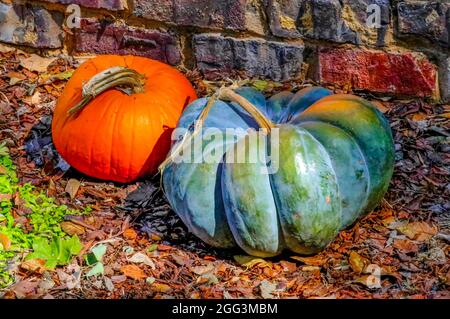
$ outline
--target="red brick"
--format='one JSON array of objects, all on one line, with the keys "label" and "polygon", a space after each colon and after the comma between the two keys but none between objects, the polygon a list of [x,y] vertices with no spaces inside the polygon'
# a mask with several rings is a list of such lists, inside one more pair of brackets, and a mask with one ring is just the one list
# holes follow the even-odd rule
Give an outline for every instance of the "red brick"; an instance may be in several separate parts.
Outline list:
[{"label": "red brick", "polygon": [[365,90],[378,93],[424,97],[436,97],[439,91],[437,84],[437,68],[421,54],[405,53],[388,53],[380,51],[372,51],[349,49],[324,48],[319,51],[318,64],[318,74],[319,80],[323,83],[332,84],[340,86],[350,86],[357,90]]},{"label": "red brick", "polygon": [[99,21],[91,19],[81,19],[81,28],[75,31],[75,50],[79,52],[85,52],[101,54],[118,54],[122,55],[129,54],[143,56],[162,61],[169,64],[175,65],[181,63],[181,54],[177,38],[169,33],[153,30],[120,25],[105,21]]}]

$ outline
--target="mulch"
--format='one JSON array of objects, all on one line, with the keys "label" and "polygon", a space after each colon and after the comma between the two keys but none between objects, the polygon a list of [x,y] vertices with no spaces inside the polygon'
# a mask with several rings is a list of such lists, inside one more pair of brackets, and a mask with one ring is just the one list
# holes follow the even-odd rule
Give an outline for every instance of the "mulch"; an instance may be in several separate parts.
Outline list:
[{"label": "mulch", "polygon": [[[324,251],[314,256],[304,257],[287,252],[280,256],[264,260],[247,256],[240,249],[226,250],[215,249],[205,244],[190,233],[167,203],[159,185],[159,177],[126,185],[93,180],[73,170],[58,155],[51,144],[50,127],[52,111],[70,72],[79,64],[78,60],[67,56],[53,59],[47,69],[21,63],[27,55],[17,51],[0,52],[0,140],[7,142],[21,182],[29,182],[56,199],[58,203],[77,208],[91,206],[92,213],[74,222],[85,230],[80,239],[84,245],[83,254],[95,245],[104,244],[108,247],[103,262],[105,266],[104,275],[85,277],[89,269],[81,255],[67,266],[39,273],[27,271],[18,266],[15,284],[0,293],[6,298],[292,298],[450,298],[450,245],[450,186],[449,105],[437,105],[419,100],[401,100],[358,93],[370,100],[389,118],[395,139],[396,161],[394,176],[384,200],[374,211],[340,234]],[[213,85],[202,80],[198,72],[190,71],[186,73],[203,96]],[[266,93],[270,94],[281,89],[297,90],[310,82],[268,86]],[[150,262],[133,262],[131,258],[137,252],[149,257]],[[75,181],[78,186],[74,195],[67,192],[67,184]]]}]

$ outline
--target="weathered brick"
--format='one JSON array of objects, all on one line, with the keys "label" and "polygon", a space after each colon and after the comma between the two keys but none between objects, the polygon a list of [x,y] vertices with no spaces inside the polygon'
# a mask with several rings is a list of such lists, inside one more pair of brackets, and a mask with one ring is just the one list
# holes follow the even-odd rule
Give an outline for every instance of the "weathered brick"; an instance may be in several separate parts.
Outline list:
[{"label": "weathered brick", "polygon": [[89,8],[106,9],[116,11],[123,10],[128,8],[126,0],[42,0],[44,1],[54,3],[66,4],[67,5],[72,4],[76,4],[85,7]]},{"label": "weathered brick", "polygon": [[336,42],[341,42],[359,43],[360,41],[357,33],[349,27],[343,18],[343,8],[341,2],[338,0],[315,0],[307,1],[303,0],[300,7],[299,20],[299,31],[304,36],[316,39],[330,40]]},{"label": "weathered brick", "polygon": [[442,98],[444,102],[450,102],[450,57],[446,58],[448,59],[443,60],[440,69],[440,74],[441,78],[440,80],[441,86],[441,92]]},{"label": "weathered brick", "polygon": [[15,4],[6,4],[0,2],[0,41],[13,44],[30,46],[38,48],[58,48],[62,46],[63,34],[61,26],[63,22],[63,15],[60,13],[46,10],[42,7],[38,6]]},{"label": "weathered brick", "polygon": [[400,2],[398,5],[398,29],[401,34],[409,34],[422,36],[437,42],[444,46],[449,47],[450,43],[449,39],[450,35],[450,4],[433,1],[410,1],[408,2]]},{"label": "weathered brick", "polygon": [[273,35],[281,37],[294,38],[298,38],[302,36],[297,29],[297,21],[299,17],[300,7],[302,0],[267,0],[266,7],[267,17],[268,15],[270,29]]},{"label": "weathered brick", "polygon": [[[390,0],[300,0],[299,12],[296,21],[298,21],[298,29],[301,35],[307,37],[317,39],[328,40],[340,43],[344,42],[358,44],[362,43],[375,44],[382,47],[385,43],[385,39],[389,25],[390,19]],[[372,11],[368,11],[369,6],[375,4],[380,8],[380,25],[375,27],[367,26],[368,18],[372,15]],[[275,26],[271,26],[272,31],[276,26],[275,22]],[[290,17],[294,20],[294,14]],[[273,17],[270,13],[268,17]]]},{"label": "weathered brick", "polygon": [[135,0],[134,7],[134,15],[153,20],[165,22],[183,26],[195,26],[216,29],[247,30],[262,34],[265,32],[261,21],[263,16],[261,10],[259,1],[250,0],[225,0],[221,1],[201,0]]},{"label": "weathered brick", "polygon": [[356,49],[332,48],[324,48],[319,50],[318,61],[318,73],[319,81],[323,83],[332,84],[340,86],[349,86],[357,90],[366,90],[378,93],[426,97],[437,97],[439,91],[437,85],[437,72],[436,67],[425,58],[422,54],[402,53],[388,53],[380,51],[369,51]]},{"label": "weathered brick", "polygon": [[259,39],[237,39],[214,34],[202,34],[194,36],[193,40],[194,50],[197,66],[208,79],[213,79],[222,78],[233,74],[234,71],[241,71],[250,77],[255,77],[268,78],[273,80],[280,81],[299,78],[301,71],[303,59],[303,53],[304,47],[300,45],[294,45],[278,42],[266,41]]},{"label": "weathered brick", "polygon": [[75,49],[79,52],[90,52],[100,54],[114,53],[115,54],[129,54],[149,57],[155,59],[174,65],[181,63],[181,54],[177,38],[171,34],[154,30],[126,26],[113,23],[105,20],[99,21],[92,19],[82,19],[80,29],[75,30]]},{"label": "weathered brick", "polygon": [[[390,0],[343,0],[344,7],[343,8],[343,16],[346,22],[351,29],[356,31],[361,42],[365,43],[374,44],[378,46],[384,46],[391,19]],[[379,10],[379,22],[376,15],[378,12],[374,11],[375,5]],[[371,24],[378,21],[380,25],[368,25],[369,22]]]}]

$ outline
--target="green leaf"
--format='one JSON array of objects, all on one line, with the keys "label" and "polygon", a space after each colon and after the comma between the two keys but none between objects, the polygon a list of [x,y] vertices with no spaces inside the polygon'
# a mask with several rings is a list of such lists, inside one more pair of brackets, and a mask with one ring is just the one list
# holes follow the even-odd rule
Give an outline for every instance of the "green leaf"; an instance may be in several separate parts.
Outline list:
[{"label": "green leaf", "polygon": [[82,246],[77,236],[76,235],[72,237],[67,239],[55,238],[49,243],[46,239],[41,237],[36,238],[33,242],[33,252],[28,255],[26,259],[42,259],[46,261],[45,266],[50,269],[54,269],[58,265],[65,265],[69,263],[74,255],[76,255],[82,250]]},{"label": "green leaf", "polygon": [[93,265],[97,263],[102,261],[104,254],[106,253],[107,247],[105,244],[100,244],[91,249],[91,252],[85,256],[85,260],[88,266],[89,265]]},{"label": "green leaf", "polygon": [[97,275],[102,274],[104,274],[104,267],[102,262],[99,262],[95,264],[86,275],[88,277]]},{"label": "green leaf", "polygon": [[98,261],[102,261],[102,259],[106,252],[107,248],[108,247],[104,244],[102,244],[95,246],[91,251],[95,256]]}]

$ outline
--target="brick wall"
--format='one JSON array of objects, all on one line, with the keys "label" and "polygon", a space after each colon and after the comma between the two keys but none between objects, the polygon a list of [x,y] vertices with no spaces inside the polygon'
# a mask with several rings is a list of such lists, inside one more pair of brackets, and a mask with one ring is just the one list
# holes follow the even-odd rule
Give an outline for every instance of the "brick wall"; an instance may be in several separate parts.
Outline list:
[{"label": "brick wall", "polygon": [[[0,42],[35,49],[44,54],[53,54],[59,51],[74,55],[110,53],[141,55],[160,60],[173,65],[199,69],[209,79],[239,75],[283,81],[308,77],[325,84],[332,84],[380,94],[417,97],[450,101],[450,1],[382,0],[134,0],[54,0],[22,1],[0,0]],[[69,28],[66,24],[68,4],[78,4],[81,8],[80,28]],[[378,28],[367,26],[367,6],[377,4],[380,11]]]}]

